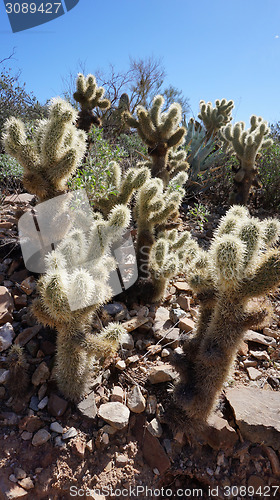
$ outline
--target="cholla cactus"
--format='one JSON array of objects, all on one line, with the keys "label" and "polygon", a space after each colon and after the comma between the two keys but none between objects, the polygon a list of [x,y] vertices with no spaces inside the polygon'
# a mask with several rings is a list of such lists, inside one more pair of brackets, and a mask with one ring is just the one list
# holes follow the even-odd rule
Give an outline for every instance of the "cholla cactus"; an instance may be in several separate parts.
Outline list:
[{"label": "cholla cactus", "polygon": [[168,157],[168,167],[167,167],[169,174],[169,180],[171,179],[180,172],[183,171],[188,171],[189,167],[189,163],[185,160],[187,160],[187,152],[183,149],[178,149],[175,147],[169,150]]},{"label": "cholla cactus", "polygon": [[228,101],[225,99],[215,101],[215,106],[214,108],[211,102],[205,103],[204,99],[200,101],[200,112],[197,117],[202,120],[205,127],[207,131],[207,138],[208,140],[211,136],[214,137],[220,128],[228,123],[232,120],[231,112],[234,107],[234,103],[232,100]]},{"label": "cholla cactus", "polygon": [[[163,294],[167,277],[175,276],[177,269],[177,257],[170,253],[168,263],[167,251],[174,251],[171,240],[168,241],[167,232],[158,239],[160,231],[174,227],[174,220],[178,215],[178,209],[185,191],[181,186],[187,181],[187,174],[184,172],[180,172],[170,181],[168,186],[165,190],[162,180],[157,178],[146,182],[142,188],[138,191],[136,201],[134,212],[135,219],[137,223],[137,234],[136,249],[139,277],[144,279],[144,284],[141,280],[141,288],[147,284],[147,300],[158,300]],[[163,268],[160,276],[159,268]],[[168,225],[168,219],[172,222]],[[165,244],[163,240],[169,242]],[[178,242],[178,250],[180,246]]]},{"label": "cholla cactus", "polygon": [[58,334],[57,339],[56,374],[58,386],[64,395],[73,400],[78,400],[83,394],[86,388],[92,364],[94,359],[99,359],[115,352],[118,346],[119,335],[125,331],[120,325],[111,325],[96,335],[91,334],[91,322],[94,314],[100,306],[110,299],[112,291],[108,282],[110,272],[114,270],[116,266],[115,260],[108,254],[110,246],[118,239],[129,222],[130,215],[128,209],[123,206],[116,206],[109,214],[108,221],[104,221],[101,217],[95,221],[87,234],[78,229],[74,229],[61,242],[53,252],[49,253],[46,259],[47,272],[40,278],[38,283],[39,297],[32,303],[32,310],[37,319],[43,324],[57,329]]},{"label": "cholla cactus", "polygon": [[49,118],[39,121],[34,132],[34,138],[32,141],[28,138],[23,122],[15,118],[8,119],[5,124],[3,137],[3,141],[6,152],[17,159],[24,169],[23,183],[28,191],[37,195],[40,201],[45,201],[65,192],[67,185],[67,180],[75,171],[83,157],[86,149],[86,136],[84,132],[78,131],[74,125],[77,117],[77,113],[70,104],[59,98],[52,100],[49,109]]},{"label": "cholla cactus", "polygon": [[225,380],[243,335],[247,329],[261,325],[270,311],[265,304],[261,306],[251,299],[263,296],[280,285],[280,251],[272,248],[280,235],[280,222],[275,219],[267,219],[262,222],[250,216],[244,207],[233,206],[220,223],[208,252],[197,249],[194,254],[188,271],[189,283],[200,300],[200,312],[195,334],[184,339],[183,348],[184,354],[176,356],[173,361],[180,374],[181,378],[174,390],[173,397],[177,405],[193,423],[206,421]]},{"label": "cholla cactus", "polygon": [[109,162],[108,168],[110,171],[110,184],[112,192],[105,197],[96,199],[94,201],[95,207],[101,210],[104,215],[108,214],[116,204],[122,204],[127,205],[129,202],[134,192],[143,186],[150,177],[150,172],[147,167],[137,168],[130,168],[123,174],[120,166],[115,162]]},{"label": "cholla cactus", "polygon": [[76,82],[76,86],[77,90],[73,95],[74,99],[80,104],[81,109],[79,113],[78,118],[77,126],[81,129],[88,133],[90,130],[92,125],[101,126],[101,121],[97,115],[93,113],[93,109],[97,107],[103,110],[107,110],[111,104],[109,100],[103,98],[105,91],[103,87],[98,87],[94,76],[90,74],[85,77],[83,74],[79,73]]},{"label": "cholla cactus", "polygon": [[234,200],[236,203],[245,204],[247,203],[251,186],[255,184],[257,186],[259,185],[257,181],[257,169],[255,163],[257,154],[262,147],[267,147],[272,144],[273,141],[267,137],[270,131],[266,121],[261,117],[253,115],[250,120],[251,125],[250,129],[245,130],[245,122],[238,122],[233,126],[229,124],[221,130],[221,134],[224,139],[229,142],[240,162],[240,167],[235,176],[235,187]]},{"label": "cholla cactus", "polygon": [[17,397],[22,397],[27,391],[30,380],[28,373],[28,365],[23,347],[16,344],[13,344],[9,351],[7,359],[9,370],[7,385],[9,391],[12,396]]},{"label": "cholla cactus", "polygon": [[136,110],[138,120],[128,112],[123,113],[124,119],[131,128],[136,128],[140,137],[148,145],[148,153],[152,159],[152,167],[151,169],[152,177],[158,177],[167,185],[169,180],[169,176],[167,168],[168,160],[168,153],[169,149],[179,145],[183,142],[185,133],[185,127],[178,127],[182,119],[181,110],[181,106],[177,103],[173,103],[165,114],[161,110],[164,103],[164,99],[160,94],[153,99],[153,103],[150,111],[139,105]]}]

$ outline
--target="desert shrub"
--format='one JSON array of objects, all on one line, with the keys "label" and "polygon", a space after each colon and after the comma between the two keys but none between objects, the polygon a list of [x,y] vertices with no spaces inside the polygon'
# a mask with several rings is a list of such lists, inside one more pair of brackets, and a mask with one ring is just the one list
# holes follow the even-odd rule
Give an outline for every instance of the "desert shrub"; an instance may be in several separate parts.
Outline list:
[{"label": "desert shrub", "polygon": [[0,157],[0,203],[2,202],[6,195],[16,192],[20,192],[23,190],[22,179],[23,173],[23,169],[19,163],[15,159],[10,156],[6,154],[1,154]]},{"label": "desert shrub", "polygon": [[260,191],[260,198],[263,205],[268,208],[280,208],[280,143],[273,143],[271,146],[265,149],[260,157],[257,162],[259,174],[260,181],[262,185],[262,189]]}]

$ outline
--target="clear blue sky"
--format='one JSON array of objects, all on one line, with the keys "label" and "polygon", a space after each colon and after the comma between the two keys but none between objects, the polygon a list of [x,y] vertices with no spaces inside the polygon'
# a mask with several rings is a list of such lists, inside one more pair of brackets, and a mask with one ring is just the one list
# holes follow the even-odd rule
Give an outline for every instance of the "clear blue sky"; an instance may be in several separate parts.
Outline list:
[{"label": "clear blue sky", "polygon": [[224,97],[235,100],[234,121],[244,120],[248,125],[250,114],[258,114],[271,122],[280,121],[280,0],[106,0],[102,2],[94,0],[80,0],[77,6],[61,17],[36,28],[13,34],[5,10],[3,0],[0,0],[0,60],[6,56],[16,47],[16,60],[9,65],[22,70],[22,81],[26,82],[26,86],[42,102],[61,93],[63,88],[62,78],[77,69],[79,60],[85,62],[87,71],[93,73],[98,68],[106,69],[111,62],[119,70],[127,70],[130,56],[134,58],[152,56],[161,58],[167,73],[166,83],[179,88],[189,98],[192,109],[197,115],[200,99],[213,101]]}]

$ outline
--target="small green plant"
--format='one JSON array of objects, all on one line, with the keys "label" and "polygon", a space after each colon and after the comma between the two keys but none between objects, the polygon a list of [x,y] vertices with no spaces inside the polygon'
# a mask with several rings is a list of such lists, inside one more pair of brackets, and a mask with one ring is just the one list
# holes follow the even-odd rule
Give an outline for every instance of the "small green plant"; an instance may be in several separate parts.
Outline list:
[{"label": "small green plant", "polygon": [[200,230],[202,231],[204,227],[205,222],[209,222],[207,217],[209,214],[207,207],[200,203],[194,203],[194,206],[190,208],[188,213],[191,219],[198,225]]}]

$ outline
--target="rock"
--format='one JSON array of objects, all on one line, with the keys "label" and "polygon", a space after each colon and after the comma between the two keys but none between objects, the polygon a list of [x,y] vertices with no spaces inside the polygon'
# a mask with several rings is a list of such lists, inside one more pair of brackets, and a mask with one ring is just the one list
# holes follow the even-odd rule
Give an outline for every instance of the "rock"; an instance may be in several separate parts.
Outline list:
[{"label": "rock", "polygon": [[108,434],[108,435],[112,435],[116,434],[117,430],[117,429],[108,424],[107,424],[101,428],[102,432]]},{"label": "rock", "polygon": [[206,421],[208,425],[202,434],[203,438],[209,446],[216,450],[233,448],[239,439],[237,434],[233,428],[229,425],[227,421],[216,414],[212,412]]},{"label": "rock", "polygon": [[9,376],[9,370],[1,369],[0,370],[0,384],[6,385],[5,384],[7,383]]},{"label": "rock", "polygon": [[126,365],[132,364],[137,362],[139,361],[139,357],[136,353],[136,355],[130,356],[125,360]]},{"label": "rock", "polygon": [[45,443],[51,438],[51,434],[45,429],[39,429],[33,437],[32,441],[32,445],[35,446],[39,446]]},{"label": "rock", "polygon": [[62,437],[63,440],[72,439],[70,438],[76,437],[78,433],[75,427],[70,427],[67,431],[63,432]]},{"label": "rock", "polygon": [[3,482],[0,477],[0,486],[1,500],[11,500],[15,500],[21,498],[25,498],[27,499],[29,495],[28,491],[19,486],[14,484],[11,487],[11,483],[7,484],[6,483],[4,478]]},{"label": "rock", "polygon": [[12,312],[14,309],[14,302],[12,296],[9,291],[5,286],[0,286],[0,325],[2,325],[8,322],[9,323],[13,321],[13,317]]},{"label": "rock", "polygon": [[29,342],[34,336],[38,334],[42,327],[39,325],[33,325],[35,326],[31,327],[25,329],[17,336],[15,340],[15,344],[17,344],[21,346],[23,346]]},{"label": "rock", "polygon": [[249,353],[250,355],[258,360],[261,360],[270,361],[270,359],[269,354],[265,351],[254,351],[250,350]]},{"label": "rock", "polygon": [[78,403],[77,407],[84,417],[91,419],[95,418],[97,414],[97,409],[95,401],[95,395],[93,391],[92,391],[79,403]]},{"label": "rock", "polygon": [[66,444],[62,439],[61,436],[56,436],[55,439],[55,446],[61,448],[61,449],[65,449],[67,445]]},{"label": "rock", "polygon": [[116,456],[116,466],[119,467],[123,467],[127,464],[129,459],[128,458],[127,456],[123,454],[120,454]]},{"label": "rock", "polygon": [[180,329],[185,331],[186,332],[190,332],[194,329],[195,325],[195,323],[189,318],[182,318],[179,323],[179,327]]},{"label": "rock", "polygon": [[110,397],[110,401],[113,402],[118,402],[122,403],[123,401],[124,396],[124,392],[122,388],[119,386],[114,386]]},{"label": "rock", "polygon": [[174,370],[172,366],[168,364],[166,364],[162,365],[156,366],[152,368],[149,374],[148,379],[151,384],[155,384],[164,382],[172,380],[176,378],[177,374]]},{"label": "rock", "polygon": [[274,338],[266,336],[257,332],[254,332],[253,330],[249,330],[245,333],[244,337],[244,341],[249,342],[247,341],[254,342],[259,343],[259,344],[267,346],[276,346],[276,341]]},{"label": "rock", "polygon": [[17,425],[20,419],[20,417],[13,412],[6,412],[2,411],[4,412],[0,412],[0,419],[1,425],[13,426]]},{"label": "rock", "polygon": [[20,480],[26,478],[27,475],[25,471],[22,469],[18,467],[16,467],[14,472],[16,479],[16,480]]},{"label": "rock", "polygon": [[18,310],[20,310],[22,308],[27,306],[27,296],[26,294],[18,295],[15,294],[14,297],[15,308]]},{"label": "rock", "polygon": [[161,353],[161,357],[163,358],[167,357],[171,354],[171,350],[167,348],[163,348],[165,349],[162,349]]},{"label": "rock", "polygon": [[163,474],[170,468],[171,464],[167,454],[157,438],[148,432],[145,435],[142,446],[143,457],[151,468],[153,469],[157,468],[161,475]]},{"label": "rock", "polygon": [[20,484],[21,488],[22,487],[26,490],[28,491],[34,488],[34,484],[31,478],[27,477],[17,482]]},{"label": "rock", "polygon": [[126,310],[125,306],[122,304],[117,302],[113,302],[115,303],[108,304],[103,307],[103,311],[104,310],[111,316],[115,316],[116,314]]},{"label": "rock", "polygon": [[63,428],[59,423],[55,421],[50,424],[50,430],[59,434],[62,434],[63,432]]},{"label": "rock", "polygon": [[279,388],[280,384],[280,382],[279,378],[273,377],[275,376],[270,376],[267,378],[267,382],[271,385],[271,387],[275,389]]},{"label": "rock", "polygon": [[19,425],[18,425],[20,430],[26,431],[32,433],[37,431],[44,426],[44,423],[38,416],[32,415],[28,416],[27,416],[20,420]]},{"label": "rock", "polygon": [[271,337],[275,339],[279,339],[280,337],[280,331],[278,330],[276,331],[271,329],[267,327],[266,327],[264,328],[263,329],[263,334],[266,336]]},{"label": "rock", "polygon": [[7,323],[0,327],[0,352],[1,352],[9,348],[12,344],[13,339],[15,336],[14,330],[12,326],[8,321]]},{"label": "rock", "polygon": [[53,393],[52,393],[49,398],[48,403],[48,410],[51,415],[55,417],[59,417],[63,415],[67,409],[68,403],[67,401]]},{"label": "rock", "polygon": [[264,445],[263,447],[262,447],[268,458],[270,460],[271,466],[273,473],[276,477],[280,477],[280,466],[279,459],[275,451],[270,447]]},{"label": "rock", "polygon": [[83,458],[85,453],[86,445],[86,444],[82,439],[78,437],[78,438],[71,442],[71,449],[75,455],[81,458]]},{"label": "rock", "polygon": [[246,368],[252,367],[256,367],[258,364],[256,360],[246,359],[243,362],[243,366]]},{"label": "rock", "polygon": [[161,437],[163,432],[162,427],[159,421],[155,418],[152,421],[147,424],[147,429],[150,433],[151,434],[156,437],[159,438]]},{"label": "rock", "polygon": [[116,368],[120,370],[121,371],[122,371],[126,368],[126,364],[125,361],[121,360],[118,360],[115,366],[116,366]]},{"label": "rock", "polygon": [[44,362],[42,362],[36,369],[32,376],[32,384],[36,386],[42,384],[47,381],[50,375],[49,369],[46,363]]},{"label": "rock", "polygon": [[38,407],[39,399],[37,396],[32,396],[30,401],[29,408],[36,412],[38,411]]},{"label": "rock", "polygon": [[169,318],[169,310],[161,306],[157,309],[154,321],[153,331],[155,335],[158,331],[165,330],[165,332],[171,328],[172,328],[173,324],[171,320]]},{"label": "rock", "polygon": [[130,410],[135,413],[141,413],[145,410],[146,404],[146,402],[144,396],[143,396],[139,386],[137,385],[136,384],[128,394],[127,401],[127,405]]},{"label": "rock", "polygon": [[18,193],[10,195],[9,195],[5,197],[4,202],[4,203],[13,204],[29,204],[35,201],[35,196],[27,193],[16,194]]},{"label": "rock", "polygon": [[169,315],[170,319],[173,323],[177,323],[180,319],[182,319],[186,316],[186,312],[179,308],[176,308],[171,310]]},{"label": "rock", "polygon": [[35,276],[30,276],[21,282],[21,288],[25,294],[30,295],[31,295],[34,290],[35,292],[36,287],[36,283],[34,277]]},{"label": "rock", "polygon": [[226,397],[235,414],[236,422],[244,439],[257,443],[262,443],[275,449],[280,451],[280,422],[279,418],[280,396],[279,392],[267,391],[255,388],[244,388],[237,388],[227,389],[226,393]]},{"label": "rock", "polygon": [[238,354],[242,356],[246,356],[248,354],[249,348],[248,350],[248,346],[242,339],[241,341],[238,348]]},{"label": "rock", "polygon": [[118,429],[124,429],[128,424],[130,413],[129,409],[123,404],[118,402],[110,402],[101,405],[98,412],[98,416],[108,423],[112,426]]},{"label": "rock", "polygon": [[178,281],[174,283],[174,287],[175,286],[177,290],[184,292],[189,292],[191,293],[192,291],[188,283],[183,281]]},{"label": "rock", "polygon": [[130,333],[126,333],[122,335],[120,339],[120,344],[123,349],[132,350],[133,350],[134,346],[134,341],[132,336]]},{"label": "rock", "polygon": [[154,355],[159,354],[161,351],[162,350],[162,346],[159,344],[154,344],[156,345],[151,345],[147,347],[147,352],[148,350],[149,354]]},{"label": "rock", "polygon": [[249,375],[250,380],[257,380],[261,378],[262,376],[262,372],[253,367],[247,367],[248,377]]},{"label": "rock", "polygon": [[41,410],[45,408],[47,406],[48,402],[48,398],[46,395],[38,404],[38,409]]},{"label": "rock", "polygon": [[9,480],[14,483],[18,482],[17,481],[17,479],[14,474],[12,474],[9,476]]},{"label": "rock", "polygon": [[265,484],[264,479],[261,477],[255,475],[251,475],[248,479],[247,483],[247,487],[251,486],[250,487],[256,492],[258,491],[260,492],[264,492]]},{"label": "rock", "polygon": [[174,349],[179,346],[180,340],[180,332],[179,328],[173,327],[171,325],[171,327],[170,331],[162,329],[155,332],[154,335],[156,339],[160,340],[163,345],[168,344]]},{"label": "rock", "polygon": [[33,433],[27,431],[23,431],[21,435],[21,439],[25,441],[31,440],[33,436]]},{"label": "rock", "polygon": [[130,332],[134,330],[140,326],[148,322],[150,318],[142,316],[137,316],[123,323],[122,322],[122,326],[128,331],[126,332]]},{"label": "rock", "polygon": [[182,295],[180,295],[177,300],[177,302],[182,309],[187,312],[190,311],[191,305],[191,297],[186,296]]},{"label": "rock", "polygon": [[146,408],[146,413],[150,415],[152,415],[156,413],[157,404],[157,400],[155,395],[149,395],[147,399]]}]

